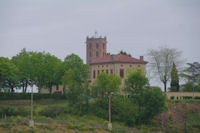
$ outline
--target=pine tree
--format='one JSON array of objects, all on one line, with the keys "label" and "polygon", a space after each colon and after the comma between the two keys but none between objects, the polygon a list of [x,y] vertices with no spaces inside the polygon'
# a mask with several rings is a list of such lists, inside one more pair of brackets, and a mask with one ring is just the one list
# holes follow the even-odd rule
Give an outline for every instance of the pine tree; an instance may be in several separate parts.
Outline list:
[{"label": "pine tree", "polygon": [[170,83],[171,87],[170,90],[173,91],[179,91],[179,82],[178,71],[177,71],[175,63],[173,61],[173,66],[171,72],[171,85]]}]

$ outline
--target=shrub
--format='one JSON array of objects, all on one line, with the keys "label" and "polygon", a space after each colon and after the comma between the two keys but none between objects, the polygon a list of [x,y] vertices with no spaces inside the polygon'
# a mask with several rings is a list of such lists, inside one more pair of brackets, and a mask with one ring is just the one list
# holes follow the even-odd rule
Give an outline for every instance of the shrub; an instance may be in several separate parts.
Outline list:
[{"label": "shrub", "polygon": [[[31,97],[31,93],[6,93],[0,92],[0,100],[21,100],[30,99]],[[47,99],[47,98],[56,99],[66,99],[66,96],[61,94],[48,94],[34,93],[34,100]]]},{"label": "shrub", "polygon": [[192,99],[192,96],[183,96],[183,99]]},{"label": "shrub", "polygon": [[195,96],[194,99],[200,99],[200,96]]},{"label": "shrub", "polygon": [[83,131],[90,131],[95,129],[90,126],[83,124],[80,125],[78,125],[77,128],[78,130]]},{"label": "shrub", "polygon": [[41,110],[40,110],[39,114],[47,117],[55,117],[64,113],[65,109],[64,107],[54,106],[50,107],[48,107]]},{"label": "shrub", "polygon": [[76,126],[71,122],[67,122],[67,126],[66,124],[67,128],[72,129],[76,129]]},{"label": "shrub", "polygon": [[22,116],[26,116],[28,114],[28,110],[27,109],[23,107],[19,107],[7,106],[3,106],[1,107],[0,108],[0,115],[2,116],[6,116],[4,115],[9,116],[15,116],[19,115]]}]

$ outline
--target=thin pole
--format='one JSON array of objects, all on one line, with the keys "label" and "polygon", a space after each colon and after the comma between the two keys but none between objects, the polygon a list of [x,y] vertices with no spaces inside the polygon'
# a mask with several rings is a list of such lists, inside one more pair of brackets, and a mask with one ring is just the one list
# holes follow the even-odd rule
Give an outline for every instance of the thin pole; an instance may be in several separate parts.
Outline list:
[{"label": "thin pole", "polygon": [[31,120],[33,120],[33,85],[32,85],[31,98]]},{"label": "thin pole", "polygon": [[109,123],[111,123],[111,94],[109,94],[108,98],[109,96]]}]

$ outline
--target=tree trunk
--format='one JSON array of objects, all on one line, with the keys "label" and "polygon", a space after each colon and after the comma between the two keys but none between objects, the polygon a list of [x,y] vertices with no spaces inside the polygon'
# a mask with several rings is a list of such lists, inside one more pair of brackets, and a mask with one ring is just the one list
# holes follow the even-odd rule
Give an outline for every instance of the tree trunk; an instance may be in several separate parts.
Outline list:
[{"label": "tree trunk", "polygon": [[41,87],[42,86],[38,85],[38,93],[42,92],[41,91]]},{"label": "tree trunk", "polygon": [[52,94],[52,86],[50,86],[49,89],[50,94]]},{"label": "tree trunk", "polygon": [[59,90],[59,85],[56,85],[56,90]]},{"label": "tree trunk", "polygon": [[14,88],[12,86],[11,88],[11,92],[14,92]]},{"label": "tree trunk", "polygon": [[25,93],[25,86],[23,84],[22,89],[23,93]]},{"label": "tree trunk", "polygon": [[164,84],[164,90],[166,93],[167,83],[168,82],[163,82]]},{"label": "tree trunk", "polygon": [[26,94],[28,83],[26,81],[25,86],[25,90],[24,90]]}]

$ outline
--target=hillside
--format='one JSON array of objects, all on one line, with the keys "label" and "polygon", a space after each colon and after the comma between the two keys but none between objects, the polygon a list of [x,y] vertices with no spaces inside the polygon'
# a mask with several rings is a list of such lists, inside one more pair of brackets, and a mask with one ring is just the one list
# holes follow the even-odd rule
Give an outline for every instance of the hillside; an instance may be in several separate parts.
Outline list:
[{"label": "hillside", "polygon": [[[0,120],[0,129],[1,133],[35,133],[39,132],[52,133],[59,133],[63,132],[72,133],[106,133],[109,131],[106,129],[108,121],[94,116],[77,116],[73,115],[65,114],[55,116],[42,116],[42,112],[41,114],[40,111],[46,108],[50,108],[56,105],[57,106],[65,108],[67,105],[66,101],[62,100],[54,100],[48,99],[50,100],[41,100],[34,103],[34,110],[35,128],[30,128],[25,124],[28,120],[29,112],[24,111],[24,113],[13,116],[2,116]],[[184,101],[168,101],[168,110],[162,113],[151,121],[151,122],[145,125],[137,125],[133,127],[126,127],[123,123],[117,122],[113,122],[113,126],[114,128],[113,132],[120,133],[146,132],[173,133],[181,133],[185,132],[190,133],[196,133],[200,132],[200,101],[194,100],[196,101],[186,100]],[[9,105],[10,109],[8,112],[15,108],[19,109],[23,109],[29,111],[29,101],[25,100],[18,101],[18,100],[13,101],[6,100],[8,101],[0,101],[0,109],[1,109]],[[54,109],[53,112],[60,112]],[[48,114],[48,111],[45,112]]]}]

